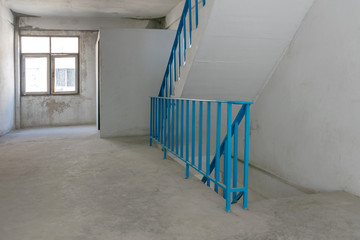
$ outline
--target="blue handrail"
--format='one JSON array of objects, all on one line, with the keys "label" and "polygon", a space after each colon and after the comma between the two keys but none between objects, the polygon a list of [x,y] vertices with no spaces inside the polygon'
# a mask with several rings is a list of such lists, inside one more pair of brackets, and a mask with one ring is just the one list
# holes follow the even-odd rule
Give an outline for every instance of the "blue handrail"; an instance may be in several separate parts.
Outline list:
[{"label": "blue handrail", "polygon": [[[174,42],[171,50],[170,55],[165,72],[158,96],[161,97],[168,97],[173,94],[174,84],[180,76],[180,67],[185,63],[186,59],[186,50],[192,43],[192,26],[193,22],[192,17],[192,0],[185,0],[185,4],[180,19],[179,25],[177,29]],[[195,0],[195,23],[196,29],[198,26],[199,12],[198,1],[199,0]],[[189,36],[187,36],[186,22],[188,16],[189,30]],[[205,0],[201,0],[204,7],[206,3]]]},{"label": "blue handrail", "polygon": [[[162,97],[151,97],[150,108],[151,106],[150,123],[150,146],[153,140],[159,144],[164,148],[164,158],[166,158],[168,151],[181,160],[185,162],[186,166],[186,178],[189,178],[189,168],[191,167],[204,176],[205,181],[209,187],[213,184],[217,193],[219,187],[224,190],[223,195],[226,200],[226,211],[229,212],[231,203],[235,203],[240,197],[243,197],[243,208],[247,209],[248,187],[249,140],[250,106],[251,102],[208,100]],[[245,116],[244,172],[243,187],[238,187],[238,169],[237,165],[238,157],[238,130],[240,122]],[[216,145],[213,150],[210,143],[211,135],[211,107],[216,108]],[[221,111],[222,105],[226,105],[227,116],[226,123],[226,130],[227,134],[224,141],[220,144],[221,126]],[[233,105],[242,105],[234,121],[232,122]],[[224,160],[223,179],[220,179],[220,157],[224,153]],[[202,155],[202,149],[206,149],[205,154],[205,166],[203,166]],[[210,164],[210,153],[215,151],[215,157]],[[204,118],[207,126],[203,129],[203,122]],[[232,152],[232,136],[234,139],[234,144]],[[199,158],[195,159],[197,149],[198,157]],[[230,157],[233,151],[234,158]],[[205,147],[202,143],[206,143]]]}]

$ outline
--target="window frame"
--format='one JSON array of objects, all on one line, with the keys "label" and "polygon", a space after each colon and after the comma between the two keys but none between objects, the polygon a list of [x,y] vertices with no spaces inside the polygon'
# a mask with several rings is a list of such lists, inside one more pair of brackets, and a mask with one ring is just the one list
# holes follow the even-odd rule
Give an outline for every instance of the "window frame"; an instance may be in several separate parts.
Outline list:
[{"label": "window frame", "polygon": [[[45,53],[36,53],[38,54],[32,53],[21,54],[21,83],[22,87],[21,88],[22,95],[49,95],[50,93],[50,70],[51,72],[50,65],[50,58],[49,54]],[[45,58],[43,57],[47,58],[47,91],[45,92],[26,92],[26,85],[25,80],[26,82],[25,71],[25,59],[28,58]]]},{"label": "window frame", "polygon": [[[21,88],[21,96],[40,96],[63,95],[78,95],[80,92],[80,69],[79,67],[81,47],[80,41],[81,39],[79,35],[56,35],[58,34],[50,35],[39,35],[25,34],[20,36],[20,54],[21,60],[20,64],[21,74],[21,82],[20,80]],[[26,92],[25,85],[26,87],[25,70],[25,66],[24,62],[26,57],[47,57],[48,61],[48,75],[47,80],[48,86],[48,92]],[[55,82],[55,68],[54,59],[58,57],[75,57],[76,59],[75,64],[76,62],[75,69],[75,91],[55,92],[54,86]],[[49,37],[49,53],[22,53],[22,37]],[[52,49],[51,42],[52,37],[57,38],[78,38],[78,53],[52,53]]]},{"label": "window frame", "polygon": [[[51,80],[51,95],[69,95],[78,94],[79,90],[79,54],[53,54],[52,53],[50,63],[51,61],[51,77],[50,82]],[[70,57],[75,57],[75,90],[73,91],[67,91],[59,92],[55,92],[55,59],[58,58],[68,58]]]}]

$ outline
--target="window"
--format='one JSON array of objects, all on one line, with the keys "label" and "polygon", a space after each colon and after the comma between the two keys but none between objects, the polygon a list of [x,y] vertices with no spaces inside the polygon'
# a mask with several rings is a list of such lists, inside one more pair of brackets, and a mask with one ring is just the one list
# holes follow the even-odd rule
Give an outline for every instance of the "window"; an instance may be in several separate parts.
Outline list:
[{"label": "window", "polygon": [[21,36],[22,82],[22,95],[38,95],[61,94],[74,94],[78,93],[79,85],[78,72],[79,50],[79,37],[62,37],[32,36]]}]

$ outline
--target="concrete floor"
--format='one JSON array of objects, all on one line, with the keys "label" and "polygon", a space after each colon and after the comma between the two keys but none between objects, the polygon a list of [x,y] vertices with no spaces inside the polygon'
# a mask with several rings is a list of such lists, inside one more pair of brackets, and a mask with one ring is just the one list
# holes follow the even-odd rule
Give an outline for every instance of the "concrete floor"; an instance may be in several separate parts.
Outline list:
[{"label": "concrete floor", "polygon": [[16,131],[0,138],[0,240],[85,240],[132,239],[136,240],[203,239],[225,240],[246,239],[262,240],[283,239],[327,239],[360,239],[360,199],[347,193],[341,192],[306,195],[288,198],[265,200],[253,197],[248,210],[242,210],[240,204],[233,205],[231,214],[224,211],[225,201],[204,185],[196,178],[184,179],[184,168],[171,159],[162,160],[162,152],[156,147],[148,147],[148,137],[135,137],[112,139],[100,139],[95,127],[69,127],[65,128],[37,129]]}]

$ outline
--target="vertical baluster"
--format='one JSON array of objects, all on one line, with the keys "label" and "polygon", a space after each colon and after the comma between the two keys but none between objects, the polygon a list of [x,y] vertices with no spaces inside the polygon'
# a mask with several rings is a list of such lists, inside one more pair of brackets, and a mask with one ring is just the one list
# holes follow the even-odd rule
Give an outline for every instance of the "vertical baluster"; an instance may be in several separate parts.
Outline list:
[{"label": "vertical baluster", "polygon": [[170,80],[169,86],[169,90],[170,92],[169,97],[173,96],[172,95],[173,86],[172,75],[172,63],[170,62],[168,66],[169,70],[169,80],[170,78],[169,82]]},{"label": "vertical baluster", "polygon": [[161,106],[161,100],[162,99],[158,98],[158,106],[159,104],[158,109],[158,128],[159,126],[158,130],[157,134],[158,134],[157,138],[158,142],[160,140],[160,136],[161,126],[160,127],[161,123],[161,108],[160,110]]},{"label": "vertical baluster", "polygon": [[157,135],[157,103],[158,99],[156,97],[155,102],[155,113],[154,111],[155,117],[155,130],[154,128],[155,132],[154,130],[155,138],[157,138],[156,133]]},{"label": "vertical baluster", "polygon": [[[239,123],[237,122],[235,122],[234,127],[234,150],[233,157],[234,155],[233,164],[233,188],[237,188],[237,180],[238,162],[238,131]],[[235,191],[233,194],[233,201],[235,201],[236,193]]]},{"label": "vertical baluster", "polygon": [[180,41],[181,37],[180,38],[181,34],[181,30],[180,33],[178,36],[178,50],[179,64],[179,78],[180,76],[180,68],[182,64],[181,59],[181,39]]},{"label": "vertical baluster", "polygon": [[216,142],[216,149],[215,168],[215,178],[216,182],[215,187],[215,192],[218,193],[218,187],[217,183],[219,183],[219,177],[220,159],[220,146],[221,128],[221,104],[219,101],[217,104],[217,126],[216,131],[217,129]]},{"label": "vertical baluster", "polygon": [[163,136],[163,100],[162,98],[158,100],[160,100],[160,135],[158,141],[159,139],[160,144],[162,144]]},{"label": "vertical baluster", "polygon": [[179,154],[179,101],[177,98],[176,103],[176,154]]},{"label": "vertical baluster", "polygon": [[173,65],[174,67],[174,82],[178,81],[177,80],[177,71],[176,56],[176,48],[175,46],[173,53],[174,58],[173,56],[174,63]]},{"label": "vertical baluster", "polygon": [[201,171],[202,169],[202,134],[203,116],[203,103],[201,100],[199,103],[199,134],[198,151],[198,166]]},{"label": "vertical baluster", "polygon": [[206,2],[206,0],[203,0],[203,6],[205,6]]},{"label": "vertical baluster", "polygon": [[248,188],[248,174],[249,154],[249,142],[250,122],[250,105],[248,104],[246,105],[245,122],[245,135],[244,154],[244,185],[243,204],[243,209],[247,209]]},{"label": "vertical baluster", "polygon": [[[207,140],[206,157],[206,173],[208,177],[210,174],[210,145],[211,127],[211,102],[207,102]],[[207,183],[208,187],[210,187],[210,180],[208,180]]]},{"label": "vertical baluster", "polygon": [[192,104],[192,144],[191,142],[192,146],[192,156],[191,160],[193,167],[195,164],[195,101],[193,101]]},{"label": "vertical baluster", "polygon": [[171,117],[170,113],[171,107],[171,101],[170,99],[166,99],[168,100],[167,106],[168,110],[167,116],[168,122],[168,144],[167,146],[169,150],[170,148],[170,144],[171,128],[171,121],[170,123]]},{"label": "vertical baluster", "polygon": [[181,130],[180,146],[180,157],[183,158],[183,147],[184,143],[183,139],[184,123],[184,100],[181,100],[181,127],[180,132]]},{"label": "vertical baluster", "polygon": [[226,151],[225,167],[224,172],[225,170],[226,176],[225,180],[226,192],[226,211],[228,212],[230,211],[231,197],[231,148],[231,135],[232,109],[232,105],[231,103],[227,103],[227,142],[225,151]]},{"label": "vertical baluster", "polygon": [[184,16],[183,19],[183,38],[184,42],[183,40],[184,49],[183,53],[184,59],[184,65],[186,61],[186,53],[187,45],[186,30],[186,16]]},{"label": "vertical baluster", "polygon": [[174,144],[175,146],[174,139],[174,134],[175,136],[174,132],[175,126],[174,127],[175,123],[175,100],[173,100],[171,101],[172,111],[172,125],[171,130],[172,128],[171,137],[171,151],[174,152]]},{"label": "vertical baluster", "polygon": [[199,16],[198,4],[198,0],[195,0],[195,4],[196,18],[196,28],[198,28],[199,17],[198,14]]},{"label": "vertical baluster", "polygon": [[167,114],[166,103],[167,99],[163,98],[163,119],[164,123],[163,132],[163,138],[164,154],[164,158],[166,158],[166,141],[167,131],[166,133],[167,125],[166,118]]},{"label": "vertical baluster", "polygon": [[165,96],[163,97],[168,97],[168,89],[167,74],[167,70],[166,72],[165,75],[166,73],[165,78]]},{"label": "vertical baluster", "polygon": [[[190,46],[191,48],[192,40],[192,8],[191,4],[192,6],[191,0],[186,0],[188,1],[189,15],[189,34]],[[196,1],[198,0],[194,0]]]},{"label": "vertical baluster", "polygon": [[189,178],[189,100],[186,100],[186,178]]},{"label": "vertical baluster", "polygon": [[153,126],[153,99],[151,96],[150,101],[150,146],[152,146],[152,140],[153,134],[152,136]]}]

